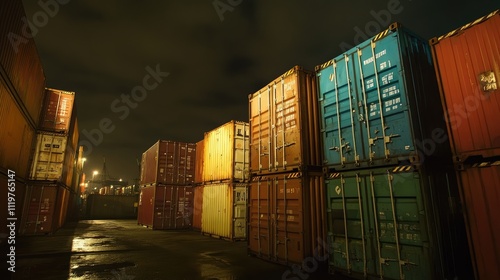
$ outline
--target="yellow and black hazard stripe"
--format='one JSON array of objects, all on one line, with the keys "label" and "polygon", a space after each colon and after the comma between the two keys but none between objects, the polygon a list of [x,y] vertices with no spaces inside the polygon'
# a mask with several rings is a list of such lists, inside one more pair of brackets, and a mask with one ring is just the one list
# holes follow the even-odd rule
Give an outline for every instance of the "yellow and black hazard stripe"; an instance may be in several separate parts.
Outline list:
[{"label": "yellow and black hazard stripe", "polygon": [[316,67],[316,71],[318,71],[326,68],[334,64],[335,64],[335,60],[333,59],[330,60]]},{"label": "yellow and black hazard stripe", "polygon": [[302,172],[291,172],[293,173],[289,173],[286,177],[288,179],[296,178],[300,178],[302,176]]},{"label": "yellow and black hazard stripe", "polygon": [[301,70],[302,68],[300,66],[296,66],[294,67],[283,74],[282,73],[281,78],[284,78],[295,73],[296,72]]},{"label": "yellow and black hazard stripe", "polygon": [[408,172],[413,170],[413,166],[409,165],[405,165],[403,166],[399,166],[395,167],[392,171],[392,173],[404,172]]},{"label": "yellow and black hazard stripe", "polygon": [[334,179],[339,178],[341,174],[337,172],[338,173],[332,173],[328,174],[327,179]]},{"label": "yellow and black hazard stripe", "polygon": [[480,18],[461,27],[449,32],[448,33],[437,38],[435,41],[438,42],[443,39],[453,36],[460,33],[465,30],[486,20],[498,14],[499,14],[500,10],[496,10],[489,14]]}]

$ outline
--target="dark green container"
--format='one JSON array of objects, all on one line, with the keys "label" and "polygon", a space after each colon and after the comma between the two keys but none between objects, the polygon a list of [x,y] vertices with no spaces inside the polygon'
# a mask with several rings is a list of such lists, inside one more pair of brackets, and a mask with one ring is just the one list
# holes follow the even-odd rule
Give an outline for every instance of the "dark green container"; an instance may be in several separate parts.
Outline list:
[{"label": "dark green container", "polygon": [[426,170],[416,170],[411,166],[390,167],[328,174],[326,183],[327,189],[327,203],[329,270],[334,274],[338,272],[360,278],[372,277],[380,279],[402,279],[409,280],[432,279],[472,279],[461,216],[455,203],[459,199],[450,190],[450,174],[436,166]]}]

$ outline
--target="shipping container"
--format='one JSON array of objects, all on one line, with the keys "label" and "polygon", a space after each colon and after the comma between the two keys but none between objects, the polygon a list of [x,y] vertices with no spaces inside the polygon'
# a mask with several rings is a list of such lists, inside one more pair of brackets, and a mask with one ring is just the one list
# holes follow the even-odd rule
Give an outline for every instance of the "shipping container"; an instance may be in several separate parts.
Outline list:
[{"label": "shipping container", "polygon": [[500,156],[500,125],[493,120],[497,119],[500,108],[500,55],[499,51],[500,41],[500,11],[496,10],[488,15],[439,37],[430,40],[444,108],[446,115],[449,136],[451,140],[453,151],[460,161],[465,161],[470,156],[480,156],[485,157]]},{"label": "shipping container", "polygon": [[53,233],[61,227],[65,223],[68,198],[67,200],[68,191],[62,184],[46,182],[37,182],[29,181],[26,186],[26,190],[25,199],[23,205],[23,216],[21,220],[20,235],[33,235]]},{"label": "shipping container", "polygon": [[475,265],[476,279],[500,279],[500,224],[498,221],[498,213],[500,213],[500,158],[491,165],[476,165],[476,167],[470,166],[459,171],[459,176],[462,186],[462,198],[464,202],[465,213],[468,227],[469,242],[472,254],[473,261]]},{"label": "shipping container", "polygon": [[339,273],[362,279],[369,277],[388,279],[472,279],[473,275],[465,233],[465,224],[458,204],[459,196],[456,190],[456,181],[452,167],[426,166],[419,170],[415,166],[407,165],[331,173],[327,174],[327,204],[329,268],[331,273]]},{"label": "shipping container", "polygon": [[195,168],[196,150],[196,144],[163,140],[159,140],[146,151],[142,154],[141,173],[141,186],[158,183],[164,184],[185,185],[192,184],[194,181]]},{"label": "shipping container", "polygon": [[329,61],[316,67],[324,159],[324,165],[333,170],[344,170],[397,164],[407,161],[421,163],[426,160],[433,161],[449,156],[449,144],[446,134],[446,129],[429,44],[395,22],[386,30]]},{"label": "shipping container", "polygon": [[45,95],[44,104],[41,115],[39,128],[46,131],[64,133],[68,133],[71,124],[71,120],[73,113],[73,109],[75,97],[75,93],[73,92],[49,88],[46,88]]},{"label": "shipping container", "polygon": [[20,105],[19,109],[27,121],[33,128],[38,125],[44,96],[45,82],[45,78],[42,66],[33,37],[23,35],[29,32],[29,26],[26,26],[25,17],[25,13],[22,2],[14,0],[6,0],[0,2],[0,50],[0,80],[5,80],[5,87],[11,94],[16,103]]},{"label": "shipping container", "polygon": [[202,226],[202,217],[203,211],[202,213],[203,207],[203,185],[199,185],[194,187],[193,213],[193,223],[192,228],[197,230],[201,230]]},{"label": "shipping container", "polygon": [[22,112],[19,106],[13,98],[3,79],[0,79],[0,121],[2,119],[0,133],[0,143],[3,143],[0,147],[0,167],[11,169],[15,171],[18,178],[26,179],[29,175],[29,167],[33,143],[35,140],[35,127],[31,125],[29,121]]},{"label": "shipping container", "polygon": [[139,198],[138,195],[108,195],[90,194],[87,198],[86,208],[86,212],[85,219],[137,219],[137,210]]},{"label": "shipping container", "polygon": [[324,176],[320,173],[287,172],[279,174],[272,174],[252,177],[250,185],[249,208],[248,249],[250,254],[269,261],[288,265],[295,264],[302,264],[309,260],[319,262],[326,260],[326,224]]},{"label": "shipping container", "polygon": [[194,183],[198,185],[203,183],[204,159],[204,140],[202,139],[196,143],[196,153],[195,166],[195,170]]},{"label": "shipping container", "polygon": [[138,211],[138,224],[155,229],[183,229],[190,228],[192,224],[193,194],[193,188],[188,186],[168,185],[163,185],[160,184],[153,186],[142,187],[139,198]]},{"label": "shipping container", "polygon": [[55,133],[43,132],[37,133],[37,140],[32,167],[29,179],[31,180],[52,181],[56,181],[65,184],[67,187],[71,185],[75,157],[75,152],[68,143],[68,136]]},{"label": "shipping container", "polygon": [[6,202],[2,204],[4,208],[0,213],[0,219],[8,224],[13,221],[15,225],[14,234],[12,233],[10,228],[5,226],[0,228],[0,246],[2,247],[7,244],[8,237],[19,233],[21,219],[23,215],[23,207],[25,191],[25,182],[18,179],[20,179],[13,170],[4,170],[0,167],[0,200]]},{"label": "shipping container", "polygon": [[223,183],[207,184],[203,186],[203,196],[201,224],[201,233],[217,238],[229,240],[245,240],[247,228],[247,194],[248,184],[246,183],[227,182]]},{"label": "shipping container", "polygon": [[204,134],[204,155],[202,177],[204,183],[211,182],[219,182],[229,180],[235,182],[247,182],[249,178],[249,127],[248,123],[237,121],[231,121]]},{"label": "shipping container", "polygon": [[258,91],[249,96],[250,134],[250,143],[251,151],[250,174],[260,174],[292,171],[296,169],[304,169],[310,166],[322,166],[321,154],[318,104],[316,90],[316,81],[313,73],[305,70],[298,66],[291,69]]}]

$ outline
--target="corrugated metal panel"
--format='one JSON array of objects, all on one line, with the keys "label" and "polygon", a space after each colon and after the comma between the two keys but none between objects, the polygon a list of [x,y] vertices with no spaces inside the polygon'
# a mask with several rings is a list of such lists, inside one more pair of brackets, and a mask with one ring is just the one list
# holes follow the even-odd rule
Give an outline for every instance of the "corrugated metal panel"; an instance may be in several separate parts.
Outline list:
[{"label": "corrugated metal panel", "polygon": [[203,182],[220,181],[229,180],[239,182],[244,182],[248,180],[249,172],[248,173],[249,159],[249,127],[248,123],[236,121],[231,121],[209,132],[205,133],[204,138]]},{"label": "corrugated metal panel", "polygon": [[251,151],[250,172],[258,174],[290,171],[294,168],[302,168],[306,166],[322,166],[321,154],[318,104],[316,90],[316,83],[314,75],[298,66],[296,66],[255,93],[249,96],[249,109],[251,129]]},{"label": "corrugated metal panel", "polygon": [[196,144],[163,140],[159,140],[143,154],[141,168],[141,184],[143,185],[159,183],[166,184],[172,184],[185,185],[192,184],[194,180],[195,170],[196,148]]},{"label": "corrugated metal panel", "polygon": [[203,186],[203,194],[202,215],[201,232],[216,237],[233,240],[242,240],[246,238],[246,221],[247,217],[246,213],[247,201],[247,189],[248,185],[245,183],[230,183],[222,183],[206,185]]},{"label": "corrugated metal panel", "polygon": [[26,179],[29,174],[29,164],[30,156],[35,134],[35,130],[24,116],[12,98],[3,80],[0,78],[0,120],[2,120],[0,132],[0,143],[2,143],[0,150],[0,167],[9,168],[15,171],[18,178]]},{"label": "corrugated metal panel", "polygon": [[153,229],[178,229],[191,228],[193,216],[193,188],[191,187],[171,185],[156,185],[142,188],[139,203],[139,208],[138,223],[142,225],[150,227]]},{"label": "corrugated metal panel", "polygon": [[148,187],[142,187],[140,190],[139,200],[138,207],[138,224],[150,227],[154,226],[153,225],[153,212],[155,192],[156,189],[155,186],[150,186]]},{"label": "corrugated metal panel", "polygon": [[87,197],[86,219],[133,219],[137,218],[137,210],[138,195],[102,195],[92,194]]},{"label": "corrugated metal panel", "polygon": [[23,216],[20,229],[20,233],[23,235],[33,235],[51,233],[55,232],[58,229],[64,224],[66,216],[67,204],[64,200],[64,193],[68,191],[60,185],[43,183],[29,182],[26,187],[26,193],[23,210]]},{"label": "corrugated metal panel", "polygon": [[202,213],[203,205],[203,186],[202,185],[194,187],[194,192],[193,213],[193,226],[191,226],[195,229],[201,230],[202,226],[202,217],[203,211]]},{"label": "corrugated metal panel", "polygon": [[471,249],[476,268],[476,279],[500,279],[500,224],[498,221],[498,213],[500,213],[500,162],[497,161],[497,165],[483,168],[469,168],[459,171],[459,176],[461,180],[465,212],[467,219],[469,239]]},{"label": "corrugated metal panel", "polygon": [[322,174],[308,174],[297,172],[274,174],[253,177],[250,184],[249,205],[249,229],[248,244],[249,252],[261,258],[274,262],[286,264],[302,264],[305,259],[310,257],[318,260],[325,259],[327,246],[326,241],[325,196],[324,179]]},{"label": "corrugated metal panel", "polygon": [[195,170],[195,174],[194,183],[197,184],[201,184],[203,181],[204,160],[204,140],[202,140],[196,143],[196,151]]},{"label": "corrugated metal panel", "polygon": [[329,271],[344,273],[357,278],[377,277],[388,279],[472,279],[472,271],[466,244],[465,227],[460,213],[455,209],[458,195],[453,193],[455,181],[453,172],[433,167],[435,174],[426,173],[414,170],[412,166],[397,166],[389,168],[380,168],[328,174],[327,185],[327,202],[329,249]]},{"label": "corrugated metal panel", "polygon": [[73,109],[75,97],[75,93],[56,89],[47,88],[45,92],[45,98],[40,120],[40,129],[52,132],[68,133],[70,129],[71,121],[73,113]]},{"label": "corrugated metal panel", "polygon": [[0,17],[0,50],[0,76],[7,81],[7,86],[15,99],[23,107],[19,110],[25,111],[25,117],[33,125],[38,124],[42,102],[44,96],[45,78],[34,40],[31,36],[24,35],[26,31],[24,19],[25,14],[22,2],[13,0],[7,0],[0,3],[0,9],[2,15]]},{"label": "corrugated metal panel", "polygon": [[320,109],[325,165],[337,170],[344,169],[389,165],[404,161],[422,162],[430,159],[434,161],[441,157],[448,157],[450,150],[446,135],[446,126],[440,101],[430,50],[428,43],[397,24],[393,24],[388,29],[316,68],[318,80]]},{"label": "corrugated metal panel", "polygon": [[447,122],[455,154],[462,160],[466,160],[467,156],[473,155],[494,156],[500,155],[500,127],[496,121],[500,108],[500,55],[499,51],[500,43],[500,12],[499,10],[438,38],[431,39],[431,43],[436,64],[436,70],[440,85],[444,105],[447,116]]}]

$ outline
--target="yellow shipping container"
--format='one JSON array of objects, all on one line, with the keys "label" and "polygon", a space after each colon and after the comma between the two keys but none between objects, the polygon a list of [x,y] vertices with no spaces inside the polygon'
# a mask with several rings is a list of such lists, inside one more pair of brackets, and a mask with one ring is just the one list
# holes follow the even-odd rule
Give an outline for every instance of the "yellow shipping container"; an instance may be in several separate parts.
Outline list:
[{"label": "yellow shipping container", "polygon": [[242,240],[246,239],[247,218],[246,212],[247,206],[247,193],[248,185],[245,183],[222,183],[218,184],[204,185],[203,190],[203,200],[201,233],[232,240]]},{"label": "yellow shipping container", "polygon": [[249,124],[244,122],[235,121],[231,121],[209,132],[205,132],[204,139],[203,182],[225,181],[242,182],[247,182],[249,177]]}]

